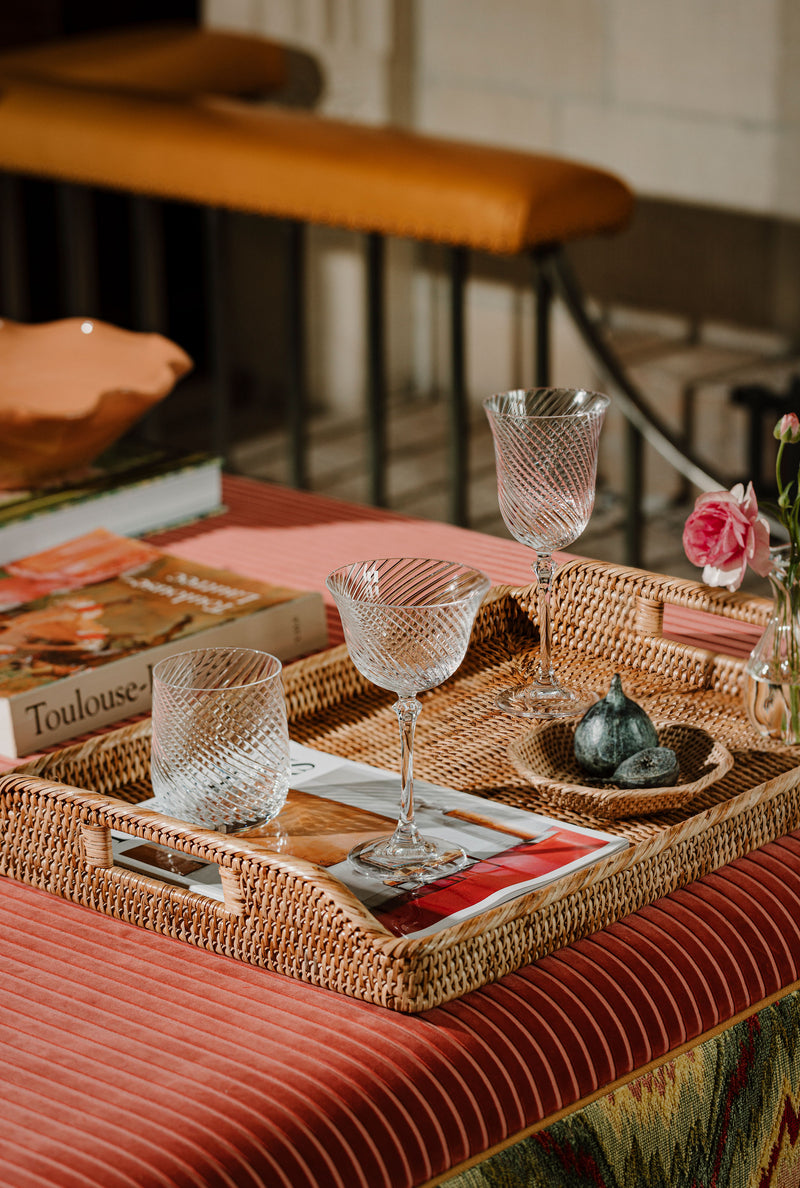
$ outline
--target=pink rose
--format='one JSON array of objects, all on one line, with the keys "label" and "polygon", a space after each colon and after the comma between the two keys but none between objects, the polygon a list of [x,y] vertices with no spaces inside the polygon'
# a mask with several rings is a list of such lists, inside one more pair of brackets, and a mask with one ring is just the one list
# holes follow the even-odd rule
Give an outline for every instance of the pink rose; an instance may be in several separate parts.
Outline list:
[{"label": "pink rose", "polygon": [[742,484],[737,484],[729,491],[720,491],[703,494],[696,501],[695,508],[686,521],[683,536],[683,544],[688,559],[695,565],[704,566],[702,578],[707,585],[727,587],[731,591],[738,589],[744,577],[747,565],[761,576],[766,576],[772,568],[769,553],[769,527],[765,518],[760,515],[753,486],[749,483],[746,492]]},{"label": "pink rose", "polygon": [[794,444],[800,441],[800,420],[796,414],[792,413],[784,415],[774,428],[773,434],[776,439],[782,442],[790,444]]}]

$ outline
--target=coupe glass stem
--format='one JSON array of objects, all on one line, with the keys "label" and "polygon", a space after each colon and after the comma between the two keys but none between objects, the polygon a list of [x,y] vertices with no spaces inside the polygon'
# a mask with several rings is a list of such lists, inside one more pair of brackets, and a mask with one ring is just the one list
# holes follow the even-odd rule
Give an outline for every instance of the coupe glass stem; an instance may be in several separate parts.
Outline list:
[{"label": "coupe glass stem", "polygon": [[421,816],[443,835],[427,837],[416,826],[413,781],[413,757],[415,724],[422,707],[417,694],[434,689],[453,674],[464,659],[476,613],[491,584],[486,575],[460,563],[428,558],[388,558],[349,563],[328,574],[327,587],[337,603],[351,657],[360,674],[395,696],[394,708],[400,731],[401,798],[393,832],[387,836],[369,836],[349,850],[349,861],[361,875],[378,879],[387,886],[413,888],[459,871],[470,860],[443,819],[437,827],[437,812],[424,811]]},{"label": "coupe glass stem", "polygon": [[539,679],[542,686],[555,686],[555,678],[552,665],[552,625],[550,601],[552,578],[555,570],[551,554],[537,554],[533,568],[537,581],[538,617],[540,637],[539,650]]},{"label": "coupe glass stem", "polygon": [[414,821],[413,776],[413,748],[415,725],[422,706],[415,696],[398,698],[393,707],[397,715],[400,730],[401,750],[401,801],[399,817],[392,839],[392,844],[401,847],[418,847],[422,841]]}]

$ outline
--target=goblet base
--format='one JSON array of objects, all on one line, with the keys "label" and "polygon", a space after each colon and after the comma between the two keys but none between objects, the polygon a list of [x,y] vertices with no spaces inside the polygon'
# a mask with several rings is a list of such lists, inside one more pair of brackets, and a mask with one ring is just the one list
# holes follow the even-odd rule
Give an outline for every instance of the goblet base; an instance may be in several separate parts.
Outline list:
[{"label": "goblet base", "polygon": [[349,853],[349,860],[360,872],[388,884],[396,884],[407,881],[419,884],[426,883],[453,873],[462,868],[468,860],[466,853],[458,846],[448,846],[420,838],[415,845],[400,844],[394,835],[363,842]]},{"label": "goblet base", "polygon": [[598,693],[585,688],[572,686],[566,687],[556,684],[535,683],[506,690],[498,695],[497,705],[503,712],[517,716],[544,719],[563,719],[581,716],[598,700]]}]

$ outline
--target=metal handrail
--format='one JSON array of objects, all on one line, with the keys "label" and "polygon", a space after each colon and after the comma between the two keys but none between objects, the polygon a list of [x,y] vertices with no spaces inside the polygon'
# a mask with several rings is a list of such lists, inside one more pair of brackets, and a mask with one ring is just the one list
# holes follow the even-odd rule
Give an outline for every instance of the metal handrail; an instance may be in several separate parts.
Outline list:
[{"label": "metal handrail", "polygon": [[713,491],[729,485],[725,479],[710,468],[679,441],[667,426],[649,406],[644,396],[633,383],[616,354],[589,317],[578,283],[565,253],[558,248],[535,260],[549,277],[557,294],[564,303],[584,343],[615,388],[615,403],[625,418],[650,445],[687,480],[702,491]]}]

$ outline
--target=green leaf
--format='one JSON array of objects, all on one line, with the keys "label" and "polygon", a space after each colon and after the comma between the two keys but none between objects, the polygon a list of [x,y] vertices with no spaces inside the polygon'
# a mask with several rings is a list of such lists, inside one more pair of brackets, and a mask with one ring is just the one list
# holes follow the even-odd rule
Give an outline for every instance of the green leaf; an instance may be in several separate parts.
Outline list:
[{"label": "green leaf", "polygon": [[759,511],[763,514],[777,520],[782,520],[781,510],[776,502],[771,500],[759,500]]}]

